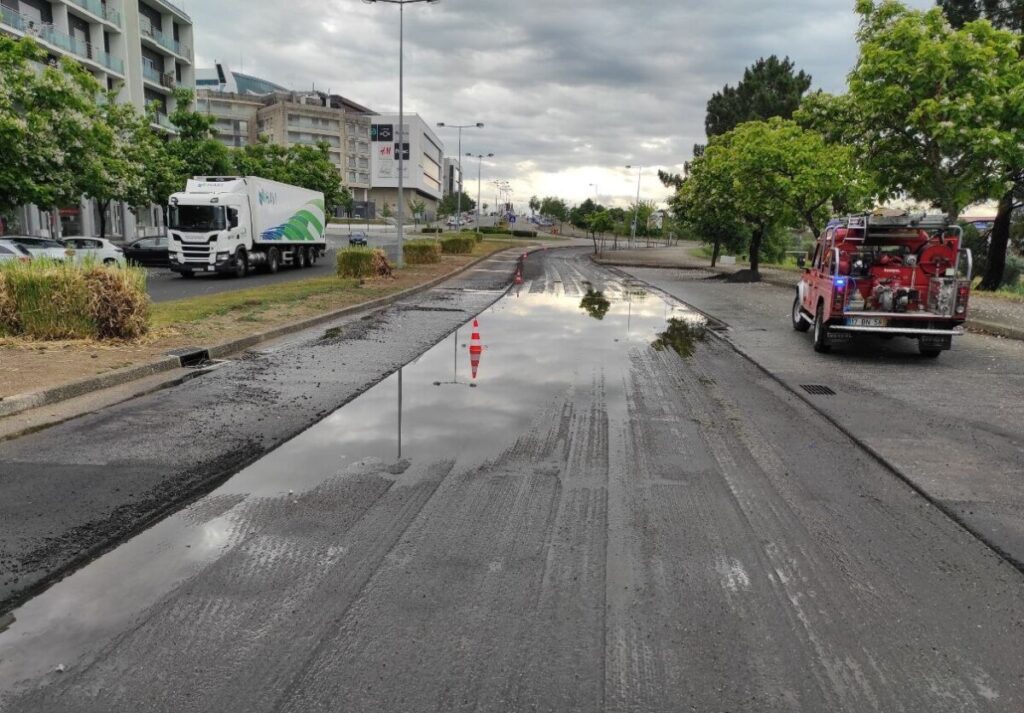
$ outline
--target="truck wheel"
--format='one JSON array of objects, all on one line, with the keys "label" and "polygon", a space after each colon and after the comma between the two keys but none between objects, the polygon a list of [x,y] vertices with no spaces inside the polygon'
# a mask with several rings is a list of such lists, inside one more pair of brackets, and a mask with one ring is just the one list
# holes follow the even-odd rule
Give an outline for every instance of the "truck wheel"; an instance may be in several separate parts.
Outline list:
[{"label": "truck wheel", "polygon": [[830,346],[827,339],[828,333],[828,328],[824,321],[824,309],[823,304],[819,302],[817,309],[813,327],[814,327],[813,338],[815,352],[826,353],[830,351]]},{"label": "truck wheel", "polygon": [[190,271],[184,271],[180,273],[180,274],[183,279],[190,279],[194,277],[194,272]]},{"label": "truck wheel", "polygon": [[300,269],[304,269],[309,267],[309,257],[308,250],[305,246],[297,249],[296,254],[296,266]]},{"label": "truck wheel", "polygon": [[793,328],[799,332],[807,332],[811,326],[808,320],[803,317],[802,312],[799,291],[797,291],[792,308],[792,320]]},{"label": "truck wheel", "polygon": [[919,352],[923,357],[932,359],[936,358],[941,354],[942,350],[937,348],[931,347],[924,347],[922,343],[919,339],[918,348],[919,346]]},{"label": "truck wheel", "polygon": [[280,265],[280,254],[277,248],[271,248],[268,253],[267,258],[267,269],[270,274],[275,274],[279,271]]},{"label": "truck wheel", "polygon": [[317,262],[319,257],[319,250],[316,248],[310,248],[310,267],[314,266]]},{"label": "truck wheel", "polygon": [[248,257],[246,252],[244,249],[240,249],[236,255],[236,263],[233,275],[237,278],[243,278],[249,273]]}]

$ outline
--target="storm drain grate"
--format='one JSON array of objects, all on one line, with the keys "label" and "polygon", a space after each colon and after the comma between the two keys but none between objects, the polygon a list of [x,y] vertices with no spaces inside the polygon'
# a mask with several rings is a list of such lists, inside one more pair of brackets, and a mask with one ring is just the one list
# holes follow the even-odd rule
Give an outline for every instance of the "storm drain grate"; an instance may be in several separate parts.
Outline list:
[{"label": "storm drain grate", "polygon": [[800,385],[803,390],[808,393],[814,395],[836,395],[836,392],[828,386],[815,384],[803,384],[805,385]]}]

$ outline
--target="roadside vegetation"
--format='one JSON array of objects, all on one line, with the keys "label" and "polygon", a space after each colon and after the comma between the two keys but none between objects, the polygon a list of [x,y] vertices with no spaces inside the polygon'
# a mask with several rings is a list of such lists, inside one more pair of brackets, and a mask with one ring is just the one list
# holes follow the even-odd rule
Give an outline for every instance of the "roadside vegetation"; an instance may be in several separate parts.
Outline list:
[{"label": "roadside vegetation", "polygon": [[[195,95],[186,89],[175,90],[176,109],[168,116],[159,116],[155,102],[142,111],[116,101],[117,90],[108,91],[80,63],[66,57],[50,63],[46,50],[29,37],[18,40],[0,35],[0,117],[11,117],[0,128],[0,215],[9,220],[18,206],[32,203],[46,209],[78,203],[82,195],[95,199],[104,210],[112,201],[121,201],[138,209],[167,204],[171,194],[184,189],[187,179],[199,175],[244,175],[276,180],[324,193],[328,215],[338,206],[351,210],[352,198],[331,160],[327,143],[316,146],[298,145],[287,148],[261,141],[240,149],[227,148],[217,139],[216,117],[192,109]],[[162,121],[175,127],[173,138],[153,128]],[[105,237],[107,226],[100,222],[100,237]],[[107,212],[100,209],[101,222]]]},{"label": "roadside vegetation", "polygon": [[94,264],[78,265],[39,259],[29,262],[0,262],[0,336],[42,340],[83,339],[108,340],[132,340],[143,336],[149,329],[149,300],[146,290],[146,271],[140,268],[128,267],[108,267]]}]

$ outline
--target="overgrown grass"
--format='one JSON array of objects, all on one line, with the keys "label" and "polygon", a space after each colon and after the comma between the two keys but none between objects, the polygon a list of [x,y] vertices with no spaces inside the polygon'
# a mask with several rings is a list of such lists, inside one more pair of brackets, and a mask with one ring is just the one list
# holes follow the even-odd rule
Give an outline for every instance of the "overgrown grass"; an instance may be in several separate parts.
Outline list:
[{"label": "overgrown grass", "polygon": [[477,241],[470,233],[466,235],[459,235],[446,237],[441,240],[441,246],[443,254],[471,254]]},{"label": "overgrown grass", "polygon": [[148,330],[149,300],[146,290],[146,271],[140,268],[128,267],[106,267],[90,263],[82,264],[64,263],[37,259],[27,263],[9,262],[0,264],[0,335],[24,337],[41,341],[69,339],[136,339]]},{"label": "overgrown grass", "polygon": [[371,276],[374,272],[374,251],[367,247],[350,247],[337,252],[337,274],[342,277],[358,278]]},{"label": "overgrown grass", "polygon": [[404,254],[406,262],[411,265],[418,264],[431,264],[440,262],[442,253],[442,247],[440,242],[435,240],[415,240],[407,242],[404,246]]}]

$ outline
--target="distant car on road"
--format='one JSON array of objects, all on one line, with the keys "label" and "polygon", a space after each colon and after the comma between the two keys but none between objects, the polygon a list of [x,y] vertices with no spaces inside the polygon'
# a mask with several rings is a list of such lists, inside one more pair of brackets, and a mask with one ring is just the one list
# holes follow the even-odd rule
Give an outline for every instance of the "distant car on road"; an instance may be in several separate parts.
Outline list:
[{"label": "distant car on road", "polygon": [[32,261],[31,255],[27,249],[13,242],[7,241],[0,239],[0,263],[17,261],[26,262]]},{"label": "distant car on road", "polygon": [[15,236],[6,236],[5,240],[13,242],[19,245],[27,250],[33,258],[45,258],[60,262],[65,261],[68,257],[68,248],[58,241],[50,238],[46,238],[30,236]]},{"label": "distant car on road", "polygon": [[110,241],[102,238],[70,237],[62,240],[66,248],[70,251],[69,256],[74,262],[79,264],[89,261],[106,265],[125,265],[124,251]]},{"label": "distant car on road", "polygon": [[368,237],[366,233],[361,231],[353,232],[349,238],[349,244],[353,246],[368,246]]},{"label": "distant car on road", "polygon": [[137,239],[125,247],[125,257],[129,263],[149,267],[169,267],[168,240],[165,236]]}]

